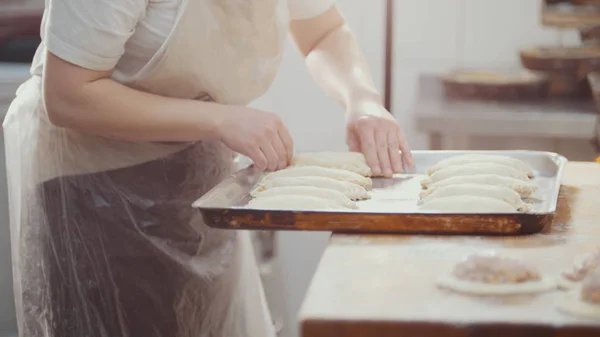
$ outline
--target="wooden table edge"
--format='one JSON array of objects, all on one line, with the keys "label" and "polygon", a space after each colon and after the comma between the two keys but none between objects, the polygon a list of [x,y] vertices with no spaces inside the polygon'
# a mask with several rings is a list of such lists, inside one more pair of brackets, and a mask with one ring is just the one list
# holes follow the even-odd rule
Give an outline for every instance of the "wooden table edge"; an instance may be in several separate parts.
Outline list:
[{"label": "wooden table edge", "polygon": [[500,336],[527,337],[598,337],[598,328],[593,326],[553,327],[554,326],[499,322],[473,323],[458,324],[437,322],[405,322],[370,320],[359,320],[351,321],[347,320],[300,318],[301,337],[426,337],[489,337]]}]

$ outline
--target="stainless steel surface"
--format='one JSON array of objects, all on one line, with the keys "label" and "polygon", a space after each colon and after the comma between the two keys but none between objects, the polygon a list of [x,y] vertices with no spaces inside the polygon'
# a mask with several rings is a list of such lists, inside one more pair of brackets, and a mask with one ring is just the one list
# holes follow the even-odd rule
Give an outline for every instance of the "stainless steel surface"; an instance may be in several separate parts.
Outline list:
[{"label": "stainless steel surface", "polygon": [[[334,211],[338,213],[423,214],[417,204],[419,192],[421,189],[420,182],[426,175],[426,169],[441,160],[449,157],[464,154],[492,154],[505,155],[520,159],[530,164],[535,170],[536,176],[531,180],[540,186],[539,190],[530,198],[534,200],[530,214],[552,214],[556,208],[562,173],[567,162],[566,158],[555,153],[517,150],[515,151],[413,151],[416,164],[416,174],[399,174],[392,178],[373,178],[372,199],[358,202],[359,208],[355,210]],[[237,173],[227,181],[219,185],[194,203],[194,207],[201,209],[234,209],[244,207],[250,198],[249,193],[255,184],[259,182],[263,175],[255,169],[251,167]],[[250,212],[255,211],[251,209],[244,209]],[[320,211],[315,213],[325,213]]]}]

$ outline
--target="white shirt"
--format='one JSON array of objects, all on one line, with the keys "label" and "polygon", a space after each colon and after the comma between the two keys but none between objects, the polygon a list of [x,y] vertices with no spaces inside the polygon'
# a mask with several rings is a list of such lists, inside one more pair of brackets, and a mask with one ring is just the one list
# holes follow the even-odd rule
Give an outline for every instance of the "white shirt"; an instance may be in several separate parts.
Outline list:
[{"label": "white shirt", "polygon": [[[47,0],[41,30],[42,40],[32,64],[32,74],[41,75],[43,71],[44,57],[46,50],[69,62],[84,68],[101,71],[115,69],[116,77],[123,79],[143,76],[142,72],[149,71],[151,60],[160,59],[161,49],[178,19],[180,0]],[[334,4],[335,0],[277,0],[287,2],[290,19],[306,19],[322,14]],[[210,1],[208,0],[187,0],[191,1]]]}]

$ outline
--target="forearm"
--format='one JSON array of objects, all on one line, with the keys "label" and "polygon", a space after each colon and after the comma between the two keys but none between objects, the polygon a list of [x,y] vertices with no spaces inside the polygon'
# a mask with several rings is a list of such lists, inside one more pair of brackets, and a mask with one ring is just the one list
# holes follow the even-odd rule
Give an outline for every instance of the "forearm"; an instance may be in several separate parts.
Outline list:
[{"label": "forearm", "polygon": [[301,53],[305,55],[308,68],[318,84],[346,109],[346,140],[350,151],[362,152],[375,175],[382,174],[387,177],[391,177],[393,173],[402,172],[403,168],[413,165],[410,148],[402,130],[396,120],[382,105],[382,99],[376,88],[363,55],[354,36],[335,6],[324,13],[311,19],[291,21],[291,34]]},{"label": "forearm", "polygon": [[[217,104],[188,100],[163,97],[135,90],[108,79],[99,79],[80,88],[78,93],[63,94],[59,92],[47,95],[46,105],[53,123],[65,127],[106,137],[129,141],[192,141],[215,138],[217,133],[217,117],[223,107]],[[46,90],[53,90],[47,87]]]},{"label": "forearm", "polygon": [[213,103],[164,97],[136,90],[116,82],[109,78],[111,72],[99,72],[89,71],[68,63],[49,53],[44,76],[44,104],[51,122],[56,125],[110,138],[129,141],[192,141],[217,138],[223,115],[231,107]]},{"label": "forearm", "polygon": [[381,104],[381,96],[374,83],[365,58],[353,34],[347,25],[342,25],[332,30],[316,44],[306,57],[306,61],[310,72],[320,86],[327,93],[348,110],[352,104],[367,101],[375,101]]}]

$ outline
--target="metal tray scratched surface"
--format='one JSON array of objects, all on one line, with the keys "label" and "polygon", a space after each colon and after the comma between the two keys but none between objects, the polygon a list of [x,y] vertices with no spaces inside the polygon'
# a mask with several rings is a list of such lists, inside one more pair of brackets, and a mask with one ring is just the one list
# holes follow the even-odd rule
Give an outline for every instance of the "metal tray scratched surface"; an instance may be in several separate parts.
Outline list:
[{"label": "metal tray scratched surface", "polygon": [[[370,200],[358,202],[359,208],[355,210],[333,211],[311,211],[257,210],[244,207],[250,199],[249,193],[264,175],[252,166],[241,170],[223,181],[192,205],[201,212],[206,223],[212,227],[224,229],[261,230],[298,230],[377,233],[483,234],[493,235],[528,234],[540,232],[550,220],[556,210],[562,175],[567,159],[555,153],[517,150],[519,151],[413,151],[416,164],[415,174],[399,174],[391,178],[374,178]],[[532,210],[525,214],[446,214],[421,212],[417,204],[419,193],[421,189],[420,182],[426,175],[425,170],[441,160],[452,156],[477,153],[505,155],[520,159],[530,164],[535,170],[536,176],[531,180],[541,187],[528,201],[532,204]]]}]

